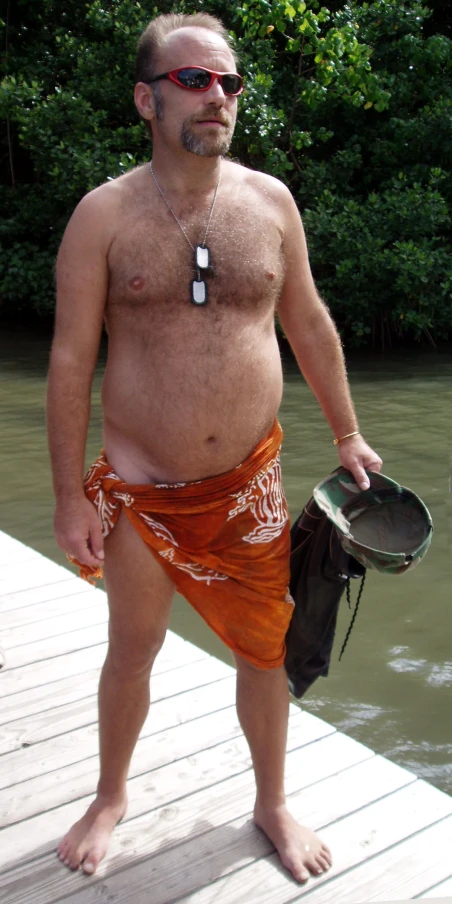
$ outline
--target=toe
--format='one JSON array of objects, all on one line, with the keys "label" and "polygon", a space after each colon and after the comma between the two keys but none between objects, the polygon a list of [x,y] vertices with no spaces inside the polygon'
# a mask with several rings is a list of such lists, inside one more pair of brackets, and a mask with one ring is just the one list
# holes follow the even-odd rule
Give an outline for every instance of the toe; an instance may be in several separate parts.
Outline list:
[{"label": "toe", "polygon": [[297,882],[302,883],[306,883],[310,877],[309,871],[304,865],[300,863],[301,864],[294,865],[290,870],[293,876]]},{"label": "toe", "polygon": [[58,846],[57,849],[57,854],[59,858],[64,860],[67,850],[67,845],[65,841],[66,840],[62,840]]},{"label": "toe", "polygon": [[294,872],[294,876],[298,882],[303,883],[307,882],[310,877],[309,870],[302,866]]},{"label": "toe", "polygon": [[293,875],[296,881],[303,883],[307,881],[310,876],[308,864],[304,864],[297,851],[291,856],[290,854],[283,858],[281,858],[283,864]]},{"label": "toe", "polygon": [[105,850],[101,848],[93,847],[86,856],[81,865],[83,871],[88,875],[94,874],[100,862],[105,855]]},{"label": "toe", "polygon": [[316,870],[317,876],[325,872],[329,869],[329,865],[326,859],[319,854],[316,859]]},{"label": "toe", "polygon": [[305,861],[306,865],[311,873],[315,875],[319,875],[323,871],[317,857],[311,855],[310,859]]},{"label": "toe", "polygon": [[68,847],[64,861],[65,865],[70,869],[74,871],[78,869],[80,865],[82,857],[81,852],[78,848],[72,850]]},{"label": "toe", "polygon": [[82,867],[83,872],[88,875],[91,875],[95,872],[97,865],[92,859],[90,859],[83,862]]}]

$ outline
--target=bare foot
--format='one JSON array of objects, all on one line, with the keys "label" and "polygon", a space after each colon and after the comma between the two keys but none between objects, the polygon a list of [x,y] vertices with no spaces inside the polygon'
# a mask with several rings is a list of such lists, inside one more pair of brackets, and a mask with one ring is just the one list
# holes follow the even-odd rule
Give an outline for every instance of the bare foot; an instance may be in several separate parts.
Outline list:
[{"label": "bare foot", "polygon": [[313,831],[300,825],[289,812],[284,804],[272,809],[265,809],[256,804],[254,815],[254,821],[257,826],[262,829],[272,842],[279,854],[283,866],[287,868],[298,882],[306,882],[311,872],[315,875],[320,875],[331,867],[332,861],[331,854],[328,848]]},{"label": "bare foot", "polygon": [[127,806],[127,800],[125,796],[121,799],[113,801],[98,795],[82,818],[74,824],[57,848],[59,859],[72,870],[76,870],[81,866],[84,872],[88,874],[93,874],[106,853],[110,836],[115,826],[124,816]]}]

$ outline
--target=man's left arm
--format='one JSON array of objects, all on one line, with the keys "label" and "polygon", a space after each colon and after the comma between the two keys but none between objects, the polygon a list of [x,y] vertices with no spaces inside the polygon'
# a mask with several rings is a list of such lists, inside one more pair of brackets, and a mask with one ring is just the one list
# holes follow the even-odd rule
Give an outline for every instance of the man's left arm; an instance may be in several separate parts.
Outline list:
[{"label": "man's left arm", "polygon": [[[288,192],[283,201],[286,218],[285,238],[283,246],[286,270],[284,285],[277,312],[282,326],[304,377],[317,399],[335,438],[341,438],[360,430],[351,396],[340,338],[327,308],[317,292],[311,272],[305,236],[299,213],[291,196]],[[359,433],[340,442],[337,449],[341,464],[352,472],[358,485],[364,490],[370,485],[364,470],[379,471],[382,465],[380,457],[371,449]]]}]

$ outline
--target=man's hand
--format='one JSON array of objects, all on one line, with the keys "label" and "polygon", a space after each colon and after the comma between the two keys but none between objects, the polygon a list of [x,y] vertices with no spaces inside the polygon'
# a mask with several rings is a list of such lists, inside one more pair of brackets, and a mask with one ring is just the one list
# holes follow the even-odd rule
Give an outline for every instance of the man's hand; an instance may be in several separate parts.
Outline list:
[{"label": "man's hand", "polygon": [[96,567],[102,567],[104,558],[104,546],[101,528],[97,512],[93,504],[84,495],[76,499],[66,500],[57,503],[54,521],[55,536],[58,544],[68,555],[76,559],[82,564]]},{"label": "man's hand", "polygon": [[368,445],[360,434],[344,440],[338,445],[337,449],[340,461],[343,467],[350,471],[353,475],[358,486],[363,490],[369,489],[370,484],[369,480],[365,472],[367,470],[375,472],[380,472],[383,463],[382,460]]}]

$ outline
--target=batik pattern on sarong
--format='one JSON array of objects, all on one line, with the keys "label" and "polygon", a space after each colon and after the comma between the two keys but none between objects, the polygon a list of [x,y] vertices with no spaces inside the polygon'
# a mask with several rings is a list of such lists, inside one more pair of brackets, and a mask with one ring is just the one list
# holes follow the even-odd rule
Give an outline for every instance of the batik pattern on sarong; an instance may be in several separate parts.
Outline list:
[{"label": "batik pattern on sarong", "polygon": [[[289,518],[281,481],[280,461],[281,429],[277,421],[268,434],[241,465],[219,476],[183,484],[127,484],[116,474],[102,454],[88,471],[85,482],[86,495],[97,509],[104,537],[108,537],[122,510],[169,576],[178,590],[231,649],[260,668],[275,668],[283,664],[285,651],[284,639],[293,610],[293,602],[288,591],[289,575]],[[91,581],[101,576],[102,571],[81,565],[81,575]]]}]

